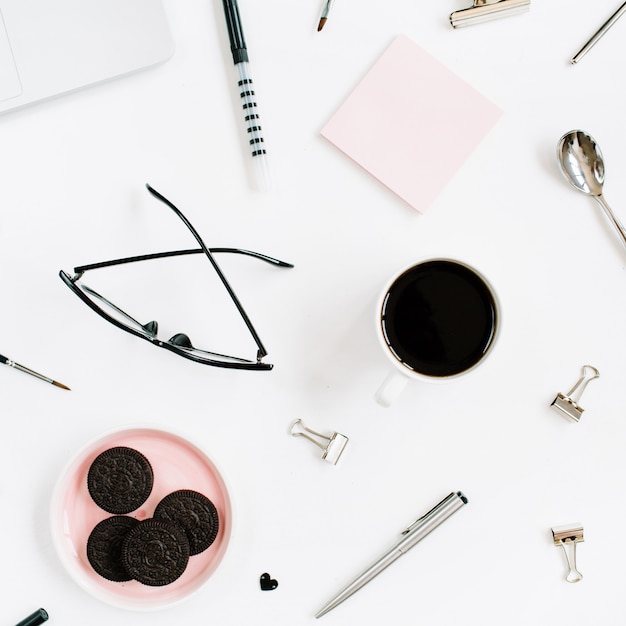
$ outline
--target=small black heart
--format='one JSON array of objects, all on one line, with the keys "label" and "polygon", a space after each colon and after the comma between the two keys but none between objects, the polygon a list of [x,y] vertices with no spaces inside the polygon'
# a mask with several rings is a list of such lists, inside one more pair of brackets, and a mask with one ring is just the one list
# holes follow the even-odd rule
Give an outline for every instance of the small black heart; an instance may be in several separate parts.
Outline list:
[{"label": "small black heart", "polygon": [[260,578],[260,585],[261,589],[265,591],[272,590],[276,589],[278,585],[278,580],[272,579],[268,573],[263,573]]}]

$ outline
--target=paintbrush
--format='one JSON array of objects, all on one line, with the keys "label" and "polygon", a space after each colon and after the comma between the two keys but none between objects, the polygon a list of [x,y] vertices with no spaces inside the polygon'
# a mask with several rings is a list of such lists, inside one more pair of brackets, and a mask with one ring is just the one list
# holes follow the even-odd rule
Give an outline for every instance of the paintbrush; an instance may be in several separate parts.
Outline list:
[{"label": "paintbrush", "polygon": [[321,16],[318,26],[317,31],[321,31],[325,24],[328,18],[328,16],[332,7],[334,0],[326,0],[326,2],[323,10]]},{"label": "paintbrush", "polygon": [[26,367],[15,362],[0,354],[0,363],[5,364],[18,370],[31,375],[56,386],[63,389],[70,390],[70,388],[63,384],[59,382],[42,375]]}]

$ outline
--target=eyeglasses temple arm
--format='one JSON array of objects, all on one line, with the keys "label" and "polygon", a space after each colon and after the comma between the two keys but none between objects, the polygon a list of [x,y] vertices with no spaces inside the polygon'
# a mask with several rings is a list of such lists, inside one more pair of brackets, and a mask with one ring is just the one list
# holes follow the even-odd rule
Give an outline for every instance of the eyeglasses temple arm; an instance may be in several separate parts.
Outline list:
[{"label": "eyeglasses temple arm", "polygon": [[147,183],[146,187],[150,193],[165,204],[176,213],[176,214],[187,227],[198,243],[214,268],[224,286],[229,294],[259,349],[257,356],[258,360],[267,355],[265,348],[252,323],[231,286],[215,260],[209,249],[193,226],[176,206],[154,189]]},{"label": "eyeglasses temple arm", "polygon": [[[134,256],[130,257],[80,266],[74,268],[74,274],[81,274],[86,271],[140,261],[204,253],[202,248],[192,249],[165,252]],[[236,248],[210,248],[210,253],[229,253],[240,254],[250,256],[279,267],[293,268],[292,264],[268,256],[257,252]]]},{"label": "eyeglasses temple arm", "polygon": [[250,256],[279,267],[292,268],[295,266],[290,263],[253,251],[237,248],[209,248],[210,252],[214,254],[217,253],[230,253]]}]

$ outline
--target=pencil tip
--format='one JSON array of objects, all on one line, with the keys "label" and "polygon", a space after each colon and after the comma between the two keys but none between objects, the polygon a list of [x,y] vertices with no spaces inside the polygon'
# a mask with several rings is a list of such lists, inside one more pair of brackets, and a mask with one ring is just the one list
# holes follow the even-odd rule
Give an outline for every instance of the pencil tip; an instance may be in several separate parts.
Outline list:
[{"label": "pencil tip", "polygon": [[67,390],[71,390],[69,387],[59,382],[55,381],[53,381],[52,384],[60,388]]},{"label": "pencil tip", "polygon": [[328,19],[324,17],[320,19],[317,30],[319,32],[322,30],[327,20]]}]

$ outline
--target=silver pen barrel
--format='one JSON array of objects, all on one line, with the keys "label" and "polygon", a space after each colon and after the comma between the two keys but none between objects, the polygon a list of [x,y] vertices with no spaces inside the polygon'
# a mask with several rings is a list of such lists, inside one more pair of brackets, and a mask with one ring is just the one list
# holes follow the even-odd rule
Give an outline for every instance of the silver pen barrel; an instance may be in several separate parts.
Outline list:
[{"label": "silver pen barrel", "polygon": [[604,35],[626,11],[626,1],[617,10],[594,34],[574,56],[571,60],[571,64],[575,64],[581,60],[585,55]]},{"label": "silver pen barrel", "polygon": [[460,492],[453,492],[412,524],[402,533],[403,538],[345,587],[314,616],[318,618],[324,615],[344,601],[369,582],[385,569],[398,558],[407,552],[442,523],[467,503],[467,498]]}]

